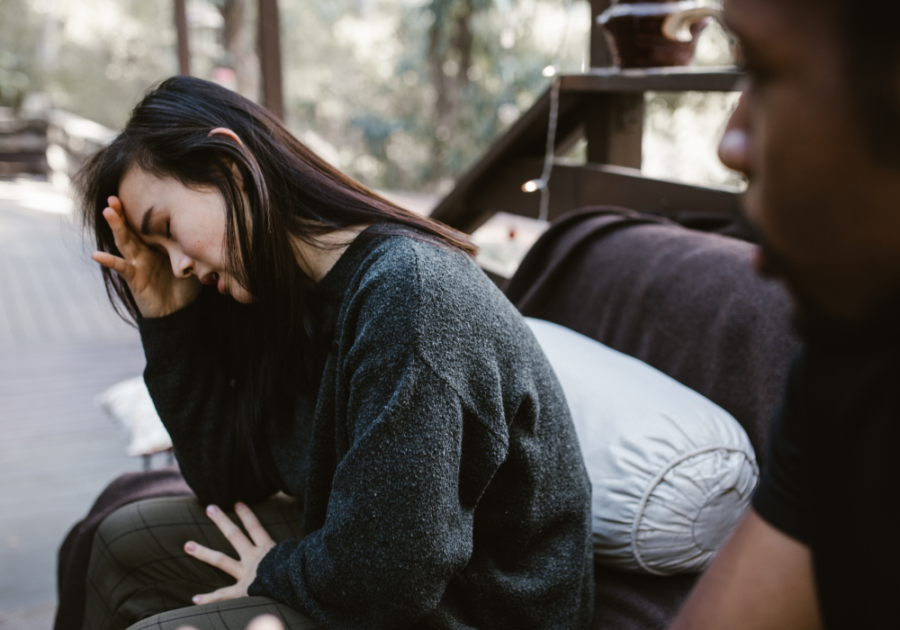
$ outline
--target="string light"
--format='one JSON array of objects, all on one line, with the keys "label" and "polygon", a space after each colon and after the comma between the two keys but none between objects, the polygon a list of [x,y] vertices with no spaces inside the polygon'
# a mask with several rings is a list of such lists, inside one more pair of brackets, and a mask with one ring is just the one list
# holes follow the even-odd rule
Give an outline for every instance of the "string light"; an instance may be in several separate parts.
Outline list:
[{"label": "string light", "polygon": [[523,192],[528,193],[532,193],[538,190],[542,189],[546,186],[545,182],[539,179],[534,179],[528,181],[523,184],[521,188]]},{"label": "string light", "polygon": [[[532,193],[540,191],[540,200],[538,221],[547,222],[549,214],[549,202],[550,196],[549,183],[554,163],[555,151],[555,143],[558,119],[560,79],[554,79],[550,92],[550,108],[545,153],[542,174],[540,178],[530,180],[522,184],[521,189],[524,193]],[[556,53],[554,57],[555,61],[543,68],[542,75],[547,78],[552,78],[557,76],[559,72],[558,60],[562,57],[566,47],[571,16],[571,0],[565,0],[564,9],[566,16],[563,33]]]},{"label": "string light", "polygon": [[[546,77],[554,76],[558,71],[559,67],[557,62],[561,59],[565,52],[569,34],[571,17],[571,0],[565,0],[564,6],[565,18],[563,32],[559,45],[555,54],[553,63],[544,68],[542,74]],[[547,74],[548,70],[552,68],[552,73]]]},{"label": "string light", "polygon": [[[549,216],[549,204],[550,196],[549,183],[554,163],[555,151],[555,143],[558,119],[560,79],[554,79],[550,92],[550,108],[543,170],[540,178],[527,181],[521,187],[523,192],[530,193],[540,191],[539,221],[546,222]],[[543,76],[549,78],[556,77],[559,72],[559,65],[558,61],[564,54],[568,38],[569,24],[571,17],[571,0],[566,0],[564,7],[566,15],[563,33],[556,53],[554,57],[555,61],[545,67],[542,71]]]},{"label": "string light", "polygon": [[550,197],[549,184],[554,162],[555,145],[558,117],[559,93],[562,80],[556,79],[553,84],[550,91],[550,111],[543,169],[541,178],[527,181],[522,186],[523,192],[530,193],[541,191],[540,206],[538,220],[545,223],[548,219],[549,213],[549,201]]}]

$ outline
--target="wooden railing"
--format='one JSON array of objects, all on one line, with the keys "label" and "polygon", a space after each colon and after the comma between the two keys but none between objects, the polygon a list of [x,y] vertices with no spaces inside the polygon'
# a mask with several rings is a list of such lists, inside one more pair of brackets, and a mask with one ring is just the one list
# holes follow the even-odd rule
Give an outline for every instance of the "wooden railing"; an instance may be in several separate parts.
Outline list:
[{"label": "wooden railing", "polygon": [[47,138],[48,142],[48,158],[52,169],[70,176],[78,170],[85,159],[115,138],[116,132],[95,122],[62,110],[52,110],[48,116]]},{"label": "wooden railing", "polygon": [[50,110],[44,117],[25,120],[14,117],[10,110],[0,110],[0,175],[36,174],[50,176],[54,173],[61,173],[71,178],[87,157],[112,140],[117,133],[95,122],[62,110]]},{"label": "wooden railing", "polygon": [[[702,69],[690,67],[624,71],[613,68],[596,68],[585,74],[560,77],[560,95],[555,154],[562,155],[581,138],[587,139],[587,165],[556,163],[550,183],[550,220],[569,210],[588,205],[620,205],[642,211],[667,214],[706,212],[716,214],[729,214],[737,211],[738,193],[733,189],[691,185],[645,177],[640,173],[644,91],[734,91],[742,75],[733,68]],[[523,193],[521,185],[540,176],[545,152],[550,108],[550,89],[511,127],[457,183],[455,187],[436,207],[431,216],[463,231],[472,232],[497,211],[531,217],[538,217],[539,195]]]},{"label": "wooden railing", "polygon": [[[739,195],[736,189],[696,186],[645,177],[641,172],[645,93],[649,91],[735,91],[742,76],[735,68],[708,68],[688,67],[624,70],[612,67],[612,58],[596,17],[610,5],[609,0],[592,0],[591,69],[587,73],[560,77],[557,126],[553,150],[554,156],[564,155],[580,138],[586,140],[586,164],[555,163],[548,186],[549,194],[548,219],[552,219],[567,211],[589,205],[619,205],[642,211],[669,215],[690,214],[728,215],[737,212]],[[539,213],[540,195],[523,193],[522,184],[540,178],[546,151],[552,92],[548,89],[534,104],[482,157],[471,169],[459,178],[455,187],[436,207],[431,216],[461,230],[471,233],[498,211],[535,218]]]},{"label": "wooden railing", "polygon": [[0,175],[31,174],[46,174],[48,169],[46,156],[47,144],[47,122],[43,120],[22,120],[14,116],[12,110],[5,108],[0,108]]}]

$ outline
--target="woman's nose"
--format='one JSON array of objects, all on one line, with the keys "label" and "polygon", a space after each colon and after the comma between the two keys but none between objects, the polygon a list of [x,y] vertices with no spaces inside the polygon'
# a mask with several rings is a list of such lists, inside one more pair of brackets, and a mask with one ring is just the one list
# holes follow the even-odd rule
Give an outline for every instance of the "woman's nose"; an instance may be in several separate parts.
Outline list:
[{"label": "woman's nose", "polygon": [[750,131],[750,121],[748,100],[746,92],[740,96],[737,106],[729,120],[718,148],[718,156],[722,163],[729,168],[749,175],[751,164],[750,158],[752,137]]},{"label": "woman's nose", "polygon": [[188,277],[193,271],[193,260],[188,256],[179,250],[170,251],[170,260],[172,267],[173,274],[178,278]]}]

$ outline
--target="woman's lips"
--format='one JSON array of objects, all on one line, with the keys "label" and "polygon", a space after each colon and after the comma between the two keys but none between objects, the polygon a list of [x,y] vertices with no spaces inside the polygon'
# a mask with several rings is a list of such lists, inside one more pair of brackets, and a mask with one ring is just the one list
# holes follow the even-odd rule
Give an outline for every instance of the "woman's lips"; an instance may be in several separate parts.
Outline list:
[{"label": "woman's lips", "polygon": [[214,272],[212,272],[205,275],[200,278],[200,282],[205,285],[212,285],[220,283],[220,278],[218,274]]}]

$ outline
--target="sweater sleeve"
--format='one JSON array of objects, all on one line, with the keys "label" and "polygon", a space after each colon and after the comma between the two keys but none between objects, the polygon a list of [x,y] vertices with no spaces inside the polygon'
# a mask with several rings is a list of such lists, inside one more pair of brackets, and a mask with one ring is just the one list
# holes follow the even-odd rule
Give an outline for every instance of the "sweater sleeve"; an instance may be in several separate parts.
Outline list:
[{"label": "sweater sleeve", "polygon": [[234,392],[224,371],[212,327],[208,326],[211,297],[202,295],[194,303],[170,315],[159,318],[141,318],[138,323],[147,361],[144,379],[160,418],[170,434],[181,472],[190,487],[204,504],[213,503],[227,508],[237,501],[254,502],[272,495],[276,489],[256,475],[247,457],[236,458],[237,437]]},{"label": "sweater sleeve", "polygon": [[465,567],[473,550],[473,513],[478,500],[507,455],[507,438],[494,434],[466,409],[456,391],[417,352],[415,323],[394,300],[386,299],[364,306],[357,322],[356,338],[343,366],[348,379],[346,428],[350,447],[337,465],[324,525],[301,540],[282,541],[262,560],[249,594],[268,596],[306,613],[330,628],[409,628],[437,607],[452,577]]}]

